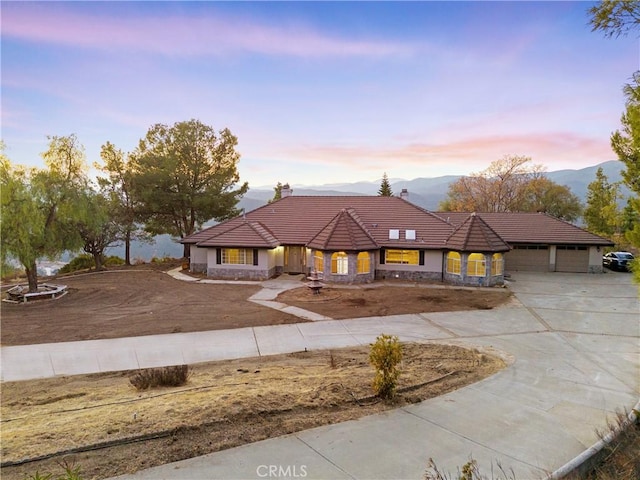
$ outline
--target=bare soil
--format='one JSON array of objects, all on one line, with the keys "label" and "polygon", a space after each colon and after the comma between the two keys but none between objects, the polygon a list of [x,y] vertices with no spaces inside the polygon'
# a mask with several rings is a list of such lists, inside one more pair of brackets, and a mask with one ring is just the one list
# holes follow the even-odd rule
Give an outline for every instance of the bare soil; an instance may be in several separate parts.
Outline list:
[{"label": "bare soil", "polygon": [[190,283],[174,279],[165,273],[142,267],[58,278],[54,282],[67,285],[69,289],[69,294],[54,301],[40,300],[23,304],[9,304],[4,302],[0,305],[2,322],[0,341],[1,345],[17,345],[61,342],[172,333],[201,331],[304,322],[302,319],[251,302],[247,299],[262,288],[258,285],[217,285]]},{"label": "bare soil", "polygon": [[[489,353],[435,344],[406,344],[400,386],[401,390],[394,405],[384,403],[371,396],[372,367],[368,363],[368,347],[299,353],[194,365],[186,386],[137,392],[129,382],[130,372],[77,376],[22,382],[2,383],[1,422],[2,479],[21,479],[36,472],[61,474],[60,461],[80,466],[83,478],[104,478],[331,423],[345,421],[440,395],[489,376],[504,366],[503,361]],[[261,286],[186,283],[169,277],[157,266],[145,266],[60,278],[54,281],[68,285],[70,293],[54,301],[46,300],[17,305],[1,303],[1,345],[16,345],[222,329],[301,322],[299,318],[247,301]],[[507,289],[469,289],[424,285],[408,287],[378,284],[357,288],[325,288],[320,295],[314,295],[301,283],[301,288],[282,293],[277,300],[338,319],[409,313],[494,308],[510,299]]]},{"label": "bare soil", "polygon": [[[1,320],[0,345],[37,344],[184,332],[191,332],[304,322],[301,318],[248,301],[251,296],[260,290],[260,285],[202,284],[176,280],[161,271],[150,269],[148,264],[137,267],[59,278],[52,281],[69,286],[69,294],[56,300],[42,300],[21,304],[0,303]],[[459,288],[417,284],[411,287],[386,285],[345,288],[325,288],[316,296],[301,282],[301,288],[284,292],[278,296],[278,301],[339,319],[397,314],[494,308],[508,301],[511,293],[506,289],[494,288]]]},{"label": "bare soil", "polygon": [[7,382],[2,385],[2,466],[0,473],[3,479],[24,479],[26,475],[62,473],[61,462],[79,467],[83,478],[105,478],[323,425],[346,421],[437,396],[487,377],[503,367],[505,362],[490,353],[439,344],[405,344],[399,393],[394,404],[385,403],[372,396],[373,369],[368,362],[369,347],[310,352],[218,362],[193,366],[188,383],[182,387],[160,388],[139,392],[128,382],[132,372],[76,376],[24,382]]},{"label": "bare soil", "polygon": [[427,284],[416,284],[412,286],[381,284],[373,284],[373,286],[355,287],[325,287],[316,296],[307,286],[283,292],[276,298],[280,302],[309,310],[336,319],[340,319],[401,314],[414,314],[426,312],[434,312],[491,309],[506,303],[512,295],[507,289],[495,288],[464,288]]}]

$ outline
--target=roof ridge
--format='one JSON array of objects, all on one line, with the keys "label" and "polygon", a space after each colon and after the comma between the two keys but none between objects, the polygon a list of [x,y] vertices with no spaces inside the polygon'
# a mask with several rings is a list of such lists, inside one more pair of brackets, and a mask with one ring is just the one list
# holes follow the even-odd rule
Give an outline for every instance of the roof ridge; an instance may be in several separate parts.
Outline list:
[{"label": "roof ridge", "polygon": [[369,231],[364,223],[360,217],[356,209],[352,207],[348,207],[346,210],[349,215],[356,223],[372,242],[377,245],[377,243],[372,235]]}]

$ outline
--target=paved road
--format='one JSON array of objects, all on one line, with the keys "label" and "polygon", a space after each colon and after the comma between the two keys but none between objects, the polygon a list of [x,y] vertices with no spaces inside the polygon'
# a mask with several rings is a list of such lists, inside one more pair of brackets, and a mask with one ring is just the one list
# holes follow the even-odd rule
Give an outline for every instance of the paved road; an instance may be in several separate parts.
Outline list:
[{"label": "paved road", "polygon": [[287,478],[421,478],[430,456],[443,470],[453,472],[473,455],[485,472],[498,463],[513,470],[518,479],[541,478],[567,462],[597,441],[596,428],[602,429],[618,408],[635,406],[640,393],[640,305],[629,275],[613,273],[603,275],[557,274],[516,274],[511,286],[518,300],[509,305],[492,311],[449,312],[308,323],[190,334],[181,334],[32,346],[2,348],[3,380],[49,375],[141,367],[289,352],[296,350],[369,344],[382,332],[398,335],[402,340],[439,341],[497,349],[513,361],[508,368],[481,382],[419,404],[349,422],[317,428],[123,476],[121,479],[183,479]]}]

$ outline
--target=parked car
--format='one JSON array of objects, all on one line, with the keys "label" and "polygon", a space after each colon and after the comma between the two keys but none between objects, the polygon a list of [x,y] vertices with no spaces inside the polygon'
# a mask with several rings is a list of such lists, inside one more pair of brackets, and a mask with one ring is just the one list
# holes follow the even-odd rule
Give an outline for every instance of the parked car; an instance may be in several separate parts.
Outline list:
[{"label": "parked car", "polygon": [[628,252],[610,252],[603,256],[603,266],[615,270],[626,271],[630,271],[630,265],[634,258],[632,254]]}]

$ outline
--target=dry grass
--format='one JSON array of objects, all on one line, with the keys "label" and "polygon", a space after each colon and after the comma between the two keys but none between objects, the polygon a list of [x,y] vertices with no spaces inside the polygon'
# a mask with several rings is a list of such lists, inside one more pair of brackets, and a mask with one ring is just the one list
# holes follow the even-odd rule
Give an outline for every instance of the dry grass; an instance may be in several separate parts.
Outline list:
[{"label": "dry grass", "polygon": [[[2,407],[2,462],[35,457],[81,446],[170,431],[189,431],[180,441],[186,442],[177,454],[175,439],[171,443],[171,456],[155,443],[153,448],[141,446],[146,467],[324,424],[347,420],[386,409],[390,406],[371,400],[373,372],[368,360],[369,347],[325,351],[306,352],[270,357],[227,361],[193,366],[186,386],[136,391],[129,383],[130,372],[81,376],[4,384]],[[440,379],[399,396],[399,404],[418,401],[444,393],[481,379],[504,367],[502,359],[458,347],[433,344],[407,344],[404,348],[404,358],[398,388],[402,388]],[[100,478],[143,468],[131,445],[127,446],[130,455],[102,450],[97,461],[107,466],[87,464],[88,455],[83,455],[80,464],[85,475]],[[47,471],[47,464],[31,464],[23,467],[2,468],[2,479],[23,478],[23,472]],[[190,431],[206,425],[214,426],[207,433],[207,446]]]}]

